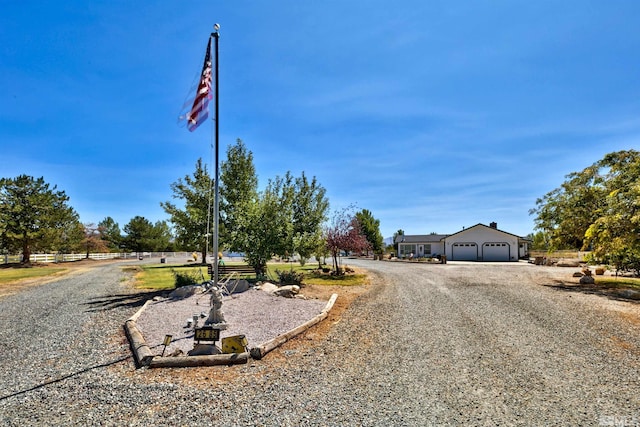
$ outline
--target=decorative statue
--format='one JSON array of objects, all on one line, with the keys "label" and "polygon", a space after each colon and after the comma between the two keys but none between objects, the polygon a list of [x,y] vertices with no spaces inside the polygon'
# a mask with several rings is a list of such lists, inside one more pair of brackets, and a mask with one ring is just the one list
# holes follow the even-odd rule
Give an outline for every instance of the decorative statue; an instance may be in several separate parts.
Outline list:
[{"label": "decorative statue", "polygon": [[225,320],[224,315],[221,309],[222,305],[222,294],[221,290],[217,287],[212,287],[210,291],[211,293],[210,304],[211,308],[207,319],[205,323],[206,325],[210,325],[220,329],[226,329],[227,325]]}]

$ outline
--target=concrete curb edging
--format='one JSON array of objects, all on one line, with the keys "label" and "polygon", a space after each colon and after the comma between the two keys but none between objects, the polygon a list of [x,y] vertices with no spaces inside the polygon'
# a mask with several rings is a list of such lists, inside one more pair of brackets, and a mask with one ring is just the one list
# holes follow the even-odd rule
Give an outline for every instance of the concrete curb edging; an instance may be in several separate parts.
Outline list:
[{"label": "concrete curb edging", "polygon": [[252,358],[259,360],[263,358],[266,354],[284,343],[290,339],[298,335],[326,318],[329,312],[333,306],[338,296],[339,295],[333,293],[327,304],[320,314],[299,326],[260,345],[250,349],[250,354]]},{"label": "concrete curb edging", "polygon": [[162,357],[153,354],[136,325],[137,320],[147,306],[153,300],[148,300],[135,314],[125,321],[124,328],[138,368],[145,366],[152,368],[179,367],[189,367],[223,365],[241,364],[247,363],[249,356],[259,361],[269,352],[323,320],[327,317],[338,296],[334,292],[323,310],[318,315],[299,326],[281,335],[258,346],[251,348],[249,352],[225,354],[194,356]]}]

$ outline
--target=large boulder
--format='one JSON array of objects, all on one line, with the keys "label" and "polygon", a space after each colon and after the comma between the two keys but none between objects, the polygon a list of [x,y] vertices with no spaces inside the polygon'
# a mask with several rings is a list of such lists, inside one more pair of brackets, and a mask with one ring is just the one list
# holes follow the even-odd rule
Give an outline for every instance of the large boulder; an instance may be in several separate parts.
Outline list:
[{"label": "large boulder", "polygon": [[593,276],[588,276],[586,275],[581,277],[579,283],[582,284],[595,284],[595,280]]},{"label": "large boulder", "polygon": [[188,351],[188,356],[213,355],[219,354],[221,353],[220,349],[216,346],[211,344],[203,344],[197,343],[192,350]]},{"label": "large boulder", "polygon": [[240,293],[247,291],[249,289],[250,285],[248,281],[244,279],[235,279],[230,281],[224,285],[225,291],[227,294]]},{"label": "large boulder", "polygon": [[268,282],[263,282],[258,288],[258,289],[266,292],[271,293],[275,292],[278,288],[278,286],[272,283]]},{"label": "large boulder", "polygon": [[618,295],[623,298],[636,300],[640,300],[640,292],[636,290],[626,289],[619,292]]},{"label": "large boulder", "polygon": [[580,266],[580,262],[579,260],[565,259],[561,259],[557,262],[556,266],[559,267],[578,267]]},{"label": "large boulder", "polygon": [[205,288],[200,285],[190,285],[186,286],[183,286],[176,289],[169,294],[169,298],[174,299],[182,299],[190,297],[190,296],[204,292]]},{"label": "large boulder", "polygon": [[273,292],[274,295],[281,296],[289,298],[293,298],[294,297],[299,293],[300,289],[300,287],[296,285],[288,285],[280,287]]}]

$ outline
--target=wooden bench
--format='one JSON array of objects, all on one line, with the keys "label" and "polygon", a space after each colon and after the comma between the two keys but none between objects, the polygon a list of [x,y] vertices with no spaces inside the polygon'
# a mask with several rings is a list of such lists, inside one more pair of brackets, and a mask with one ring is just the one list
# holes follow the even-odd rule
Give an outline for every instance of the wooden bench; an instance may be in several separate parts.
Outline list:
[{"label": "wooden bench", "polygon": [[[240,276],[251,276],[255,275],[255,270],[250,266],[246,264],[220,264],[218,267],[218,272],[219,278],[222,278],[233,273],[235,273]],[[208,263],[208,274],[213,277],[213,265]]]}]

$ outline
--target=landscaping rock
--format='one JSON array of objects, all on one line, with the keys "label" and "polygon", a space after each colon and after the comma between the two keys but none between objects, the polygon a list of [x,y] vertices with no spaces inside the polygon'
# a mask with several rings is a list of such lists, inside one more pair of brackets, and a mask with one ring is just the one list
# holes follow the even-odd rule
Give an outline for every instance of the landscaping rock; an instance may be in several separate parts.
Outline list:
[{"label": "landscaping rock", "polygon": [[188,352],[188,356],[211,355],[220,354],[221,352],[215,345],[209,344],[195,344],[194,348]]},{"label": "landscaping rock", "polygon": [[196,294],[202,293],[206,289],[200,285],[191,285],[187,286],[183,286],[178,288],[170,293],[169,296],[172,299],[181,299],[189,297]]},{"label": "landscaping rock", "polygon": [[566,260],[562,259],[564,260],[559,260],[556,265],[556,266],[561,267],[578,267],[580,266],[580,262],[577,260]]},{"label": "landscaping rock", "polygon": [[251,287],[248,281],[244,279],[234,279],[236,280],[231,280],[227,283],[224,286],[227,294],[240,293],[247,291]]},{"label": "landscaping rock", "polygon": [[269,282],[264,282],[257,288],[259,289],[266,292],[271,293],[275,292],[278,288],[277,285],[274,284]]},{"label": "landscaping rock", "polygon": [[299,293],[300,287],[296,285],[287,285],[276,289],[273,293],[274,295],[279,296],[290,298],[292,298]]},{"label": "landscaping rock", "polygon": [[640,292],[635,290],[627,289],[623,290],[618,293],[619,296],[624,298],[636,300],[640,300]]},{"label": "landscaping rock", "polygon": [[595,284],[595,280],[593,276],[588,276],[584,275],[586,276],[581,277],[579,282],[581,283],[579,284]]}]

